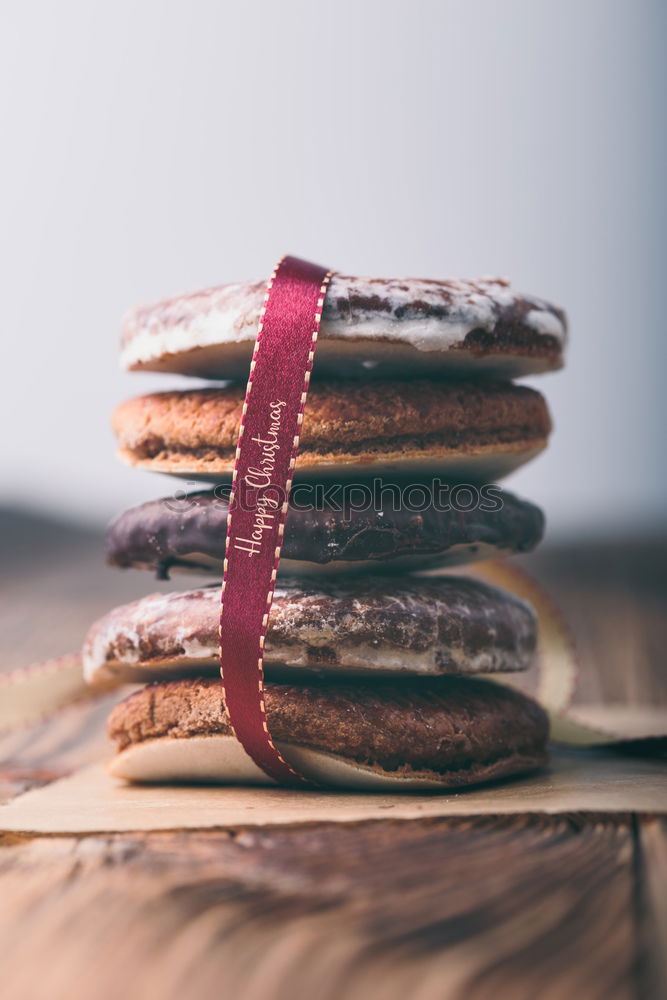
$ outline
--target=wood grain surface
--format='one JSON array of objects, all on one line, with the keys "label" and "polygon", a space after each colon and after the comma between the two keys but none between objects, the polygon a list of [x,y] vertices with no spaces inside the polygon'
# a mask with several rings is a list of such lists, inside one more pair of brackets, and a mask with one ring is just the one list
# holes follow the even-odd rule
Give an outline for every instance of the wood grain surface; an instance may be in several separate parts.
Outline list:
[{"label": "wood grain surface", "polygon": [[[3,1000],[67,1000],[237,997],[241,1000],[369,998],[499,1000],[617,1000],[667,997],[667,822],[647,815],[574,815],[395,821],[80,837],[33,837],[5,834],[0,840],[0,964]],[[662,669],[667,632],[664,610],[667,544],[653,542],[547,550],[522,562],[550,588],[576,629],[584,669],[578,699],[667,703],[667,672]],[[0,615],[3,670],[75,648],[90,621],[113,605],[170,585],[159,585],[140,574],[105,571],[98,537],[16,515],[5,517],[5,574]],[[103,721],[114,695],[100,704],[69,710],[54,720],[0,740],[0,794],[4,799],[66,773],[101,752]]]},{"label": "wood grain surface", "polygon": [[[386,998],[584,997],[605,1000],[638,996],[649,947],[635,897],[636,842],[631,818],[564,817],[548,820],[542,817],[305,827],[300,829],[10,841],[0,853],[0,884],[11,903],[0,910],[0,960],[4,980],[20,998],[101,997],[201,997]],[[42,980],[34,970],[39,941],[39,965],[49,972]]]}]

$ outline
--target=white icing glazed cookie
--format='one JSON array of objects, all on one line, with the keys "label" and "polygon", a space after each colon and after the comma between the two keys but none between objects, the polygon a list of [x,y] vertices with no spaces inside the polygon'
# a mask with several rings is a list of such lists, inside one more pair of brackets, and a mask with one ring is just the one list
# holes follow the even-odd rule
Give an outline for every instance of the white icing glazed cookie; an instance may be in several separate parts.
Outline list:
[{"label": "white icing glazed cookie", "polygon": [[[475,674],[526,669],[532,665],[536,644],[535,616],[530,606],[510,593],[469,578],[446,577],[436,580],[369,576],[361,579],[291,583],[277,588],[270,614],[264,660],[268,677],[284,673],[304,674],[401,675]],[[160,680],[174,677],[219,676],[219,585],[196,590],[150,595],[136,602],[116,608],[92,626],[83,646],[84,677],[91,682]]]},{"label": "white icing glazed cookie", "polygon": [[[567,328],[565,312],[541,299],[513,292],[506,279],[448,280],[363,278],[335,274],[331,280],[320,329],[314,374],[361,378],[445,373],[451,375],[512,378],[561,368]],[[133,308],[124,320],[120,361],[125,369],[173,372],[213,379],[246,378],[267,282],[256,281],[223,285],[171,298],[156,304]]]}]

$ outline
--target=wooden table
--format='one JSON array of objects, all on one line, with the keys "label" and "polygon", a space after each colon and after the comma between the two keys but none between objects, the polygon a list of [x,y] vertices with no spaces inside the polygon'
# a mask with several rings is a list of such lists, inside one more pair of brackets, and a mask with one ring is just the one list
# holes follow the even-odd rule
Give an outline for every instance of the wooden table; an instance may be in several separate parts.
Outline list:
[{"label": "wooden table", "polygon": [[[3,836],[0,854],[0,970],[3,1000],[59,1000],[247,998],[427,1000],[453,997],[507,1000],[618,1000],[667,996],[667,820],[629,813],[439,819],[74,837]],[[522,561],[552,590],[574,626],[585,667],[578,698],[667,703],[665,584],[667,543],[653,541],[547,549]],[[3,669],[76,648],[90,621],[113,605],[157,589],[170,589],[138,573],[119,573],[103,568],[99,537],[17,515],[5,516],[3,536],[7,570],[0,616]],[[106,706],[101,704],[77,715],[76,725],[64,718],[2,741],[5,763],[0,791],[4,798],[66,772],[98,749]]]}]

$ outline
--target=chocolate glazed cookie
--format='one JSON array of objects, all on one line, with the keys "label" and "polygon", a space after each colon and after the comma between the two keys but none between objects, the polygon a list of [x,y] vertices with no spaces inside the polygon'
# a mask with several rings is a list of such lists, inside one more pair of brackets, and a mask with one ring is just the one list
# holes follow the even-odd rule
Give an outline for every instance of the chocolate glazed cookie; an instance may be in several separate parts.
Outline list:
[{"label": "chocolate glazed cookie", "polygon": [[[308,499],[317,500],[316,491],[295,490],[287,520],[281,566],[286,572],[313,573],[376,569],[390,570],[452,565],[531,550],[542,538],[543,516],[538,507],[498,488],[485,488],[483,494],[477,493],[477,505],[471,510],[440,509],[450,496],[445,490],[434,491],[428,482],[410,491],[413,498],[432,496],[425,509],[412,510],[400,505],[402,484],[382,484],[382,492],[374,498],[368,493],[368,509],[306,509]],[[153,570],[158,578],[167,579],[171,571],[209,572],[220,576],[224,554],[228,509],[225,492],[203,491],[181,498],[167,497],[137,506],[120,514],[109,525],[106,536],[107,558],[110,565]]]}]

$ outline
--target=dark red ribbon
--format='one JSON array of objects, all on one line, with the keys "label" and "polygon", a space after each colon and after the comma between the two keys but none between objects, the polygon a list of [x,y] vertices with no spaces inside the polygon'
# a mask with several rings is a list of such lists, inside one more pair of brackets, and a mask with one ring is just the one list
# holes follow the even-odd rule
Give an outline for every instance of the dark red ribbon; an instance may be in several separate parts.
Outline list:
[{"label": "dark red ribbon", "polygon": [[268,284],[252,360],[238,440],[228,521],[220,619],[220,658],[224,700],[234,734],[254,762],[280,784],[304,784],[308,782],[283,757],[273,742],[268,726],[264,696],[263,649],[282,546],[285,520],[321,315],[330,273],[324,268],[288,255],[279,262]]}]

